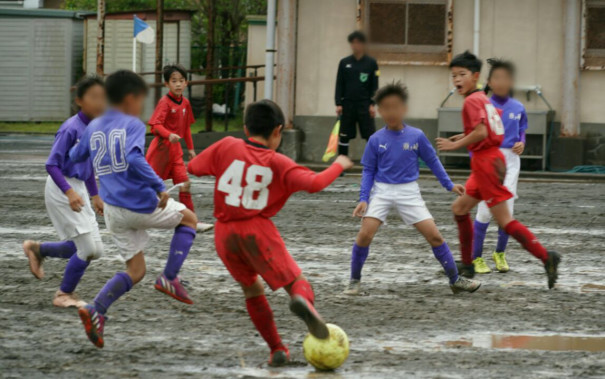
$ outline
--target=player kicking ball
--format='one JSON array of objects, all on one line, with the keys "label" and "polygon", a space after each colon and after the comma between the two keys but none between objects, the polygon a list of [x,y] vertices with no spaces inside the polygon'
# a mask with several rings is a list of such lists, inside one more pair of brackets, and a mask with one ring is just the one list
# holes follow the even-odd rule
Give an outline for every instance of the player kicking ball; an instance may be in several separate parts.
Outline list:
[{"label": "player kicking ball", "polygon": [[144,152],[146,126],[139,119],[147,93],[147,86],[143,79],[134,73],[126,70],[119,70],[106,78],[107,95],[112,108],[89,125],[78,144],[71,149],[70,158],[76,162],[91,159],[100,183],[100,194],[105,203],[104,215],[106,224],[126,263],[126,272],[120,272],[108,281],[95,298],[93,303],[79,309],[79,314],[89,339],[96,347],[104,347],[103,333],[106,313],[111,304],[144,278],[146,268],[143,250],[149,239],[146,229],[175,229],[165,269],[155,282],[156,289],[184,303],[193,304],[177,275],[189,252],[196,235],[197,217],[182,204],[171,199],[165,188],[164,183],[155,173],[145,159]]},{"label": "player kicking ball", "polygon": [[324,321],[314,307],[314,293],[311,286],[288,251],[277,229],[270,218],[277,214],[292,194],[299,191],[318,192],[328,186],[346,169],[352,167],[352,162],[345,156],[339,156],[329,168],[317,174],[275,151],[280,146],[284,117],[282,111],[276,104],[267,99],[248,105],[245,112],[244,127],[248,140],[227,137],[214,144],[195,157],[188,165],[188,171],[195,176],[211,175],[216,178],[214,197],[214,214],[217,219],[215,227],[215,244],[217,253],[232,276],[241,286],[245,297],[247,310],[253,323],[270,348],[269,366],[284,366],[289,360],[289,351],[278,334],[271,307],[267,301],[259,274],[273,291],[283,287],[291,297],[290,310],[306,323],[310,333],[318,339],[329,338],[329,331]]},{"label": "player kicking ball", "polygon": [[445,189],[461,196],[464,192],[464,187],[451,181],[427,138],[421,130],[408,125],[404,121],[407,110],[408,93],[406,88],[400,83],[393,83],[378,89],[374,99],[380,114],[386,125],[370,137],[361,160],[363,167],[359,202],[352,215],[362,218],[362,225],[352,249],[351,268],[351,280],[344,294],[357,295],[361,292],[361,272],[369,252],[369,246],[379,228],[385,221],[390,210],[395,208],[405,223],[414,226],[425,238],[432,248],[435,258],[440,262],[449,278],[450,287],[453,292],[475,292],[480,286],[480,282],[459,277],[455,261],[447,244],[444,240],[422,198],[417,180],[419,176],[419,157],[424,161]]},{"label": "player kicking ball", "polygon": [[561,258],[557,252],[546,250],[532,233],[522,224],[511,216],[507,203],[514,196],[503,184],[506,173],[506,160],[500,149],[505,132],[499,113],[483,91],[477,89],[482,63],[476,56],[467,51],[453,58],[450,64],[453,82],[459,93],[465,97],[462,114],[465,135],[459,135],[453,140],[445,138],[437,138],[438,150],[447,151],[455,150],[465,147],[472,153],[471,162],[471,174],[466,184],[466,193],[451,205],[458,226],[463,268],[463,275],[474,276],[474,266],[472,262],[473,226],[469,212],[483,200],[500,227],[509,235],[516,239],[521,245],[544,264],[548,280],[548,287],[553,288],[557,280],[557,271]]}]

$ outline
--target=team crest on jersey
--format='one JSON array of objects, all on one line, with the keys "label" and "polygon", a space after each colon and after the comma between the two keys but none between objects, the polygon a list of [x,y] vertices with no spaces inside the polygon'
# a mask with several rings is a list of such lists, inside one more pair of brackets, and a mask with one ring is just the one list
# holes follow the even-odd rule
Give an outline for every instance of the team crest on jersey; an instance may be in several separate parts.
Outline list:
[{"label": "team crest on jersey", "polygon": [[362,83],[366,82],[368,78],[368,74],[366,73],[360,73],[360,77],[359,78]]},{"label": "team crest on jersey", "polygon": [[406,151],[418,150],[418,143],[411,145],[407,142],[403,144],[403,150]]},{"label": "team crest on jersey", "polygon": [[517,116],[515,113],[511,112],[509,114],[509,119],[516,120],[520,120],[521,118],[521,114],[517,114]]},{"label": "team crest on jersey", "polygon": [[171,109],[171,113],[176,113],[176,109]]},{"label": "team crest on jersey", "polygon": [[183,117],[185,115],[186,111],[186,109],[184,108],[182,109]]}]

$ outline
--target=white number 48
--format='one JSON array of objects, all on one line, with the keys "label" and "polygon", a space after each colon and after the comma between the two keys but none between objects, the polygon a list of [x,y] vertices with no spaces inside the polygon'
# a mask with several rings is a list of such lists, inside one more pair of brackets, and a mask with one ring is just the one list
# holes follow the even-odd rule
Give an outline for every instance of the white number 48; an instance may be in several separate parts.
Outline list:
[{"label": "white number 48", "polygon": [[[242,206],[247,209],[256,210],[262,209],[267,205],[269,194],[268,187],[272,180],[273,173],[270,168],[256,165],[252,165],[247,169],[245,179],[247,185],[242,188],[242,180],[244,176],[245,162],[238,160],[234,160],[220,178],[218,182],[217,190],[226,193],[225,201],[227,205],[237,207]],[[255,193],[259,193],[255,200],[254,198]]]},{"label": "white number 48", "polygon": [[491,104],[485,104],[487,115],[489,121],[489,125],[494,133],[497,135],[503,135],[505,131],[504,128],[503,123],[499,114],[496,108]]}]

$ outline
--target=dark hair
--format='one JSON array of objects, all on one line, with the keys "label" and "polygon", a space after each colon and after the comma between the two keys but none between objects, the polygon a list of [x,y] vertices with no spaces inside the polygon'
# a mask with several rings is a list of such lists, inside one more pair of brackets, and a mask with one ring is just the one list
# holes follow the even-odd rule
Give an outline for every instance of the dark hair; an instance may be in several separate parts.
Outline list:
[{"label": "dark hair", "polygon": [[88,75],[81,78],[76,84],[76,97],[81,99],[86,93],[89,89],[96,85],[106,88],[103,80],[100,76],[94,75]]},{"label": "dark hair", "polygon": [[473,54],[468,51],[455,56],[450,63],[449,68],[458,67],[465,68],[469,70],[473,73],[480,72],[482,65],[482,61]]},{"label": "dark hair", "polygon": [[186,79],[187,79],[187,74],[186,70],[182,65],[178,64],[170,64],[163,67],[163,77],[165,82],[169,82],[170,78],[173,73],[178,72]]},{"label": "dark hair", "polygon": [[362,43],[366,43],[367,37],[366,39],[366,35],[361,31],[357,30],[349,34],[347,38],[348,42],[351,43],[355,40],[357,40]]},{"label": "dark hair", "polygon": [[[490,67],[487,81],[491,80],[492,75],[495,70],[502,69],[506,71],[513,79],[516,72],[515,64],[511,61],[497,58],[490,58],[486,60]],[[492,89],[486,84],[484,89],[485,93],[489,93]],[[513,92],[512,87],[510,95],[512,98]]]},{"label": "dark hair", "polygon": [[264,99],[250,104],[246,107],[244,121],[246,127],[252,136],[257,135],[266,138],[270,136],[274,129],[280,125],[284,125],[285,119],[282,111],[278,105],[272,101]]},{"label": "dark hair", "polygon": [[387,97],[392,96],[396,96],[400,98],[403,102],[407,102],[408,98],[408,91],[406,86],[399,81],[395,82],[394,81],[378,89],[374,97],[374,103],[378,104]]},{"label": "dark hair", "polygon": [[105,81],[107,96],[111,104],[118,104],[122,102],[126,96],[131,94],[138,95],[147,94],[148,88],[146,83],[140,76],[133,72],[128,70],[118,70],[107,77]]}]

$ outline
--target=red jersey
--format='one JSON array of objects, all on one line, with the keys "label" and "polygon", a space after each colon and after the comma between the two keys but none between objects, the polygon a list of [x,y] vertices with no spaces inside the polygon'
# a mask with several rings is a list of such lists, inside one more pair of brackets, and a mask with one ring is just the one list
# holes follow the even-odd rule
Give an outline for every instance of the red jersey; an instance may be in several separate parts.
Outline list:
[{"label": "red jersey", "polygon": [[249,219],[258,216],[269,218],[277,214],[284,205],[291,194],[298,191],[317,192],[323,189],[338,177],[342,171],[342,166],[334,164],[319,174],[297,164],[289,158],[266,147],[250,139],[246,141],[232,137],[226,137],[212,145],[196,156],[188,165],[188,172],[197,176],[211,175],[216,178],[214,197],[214,215],[219,221],[224,222]]},{"label": "red jersey", "polygon": [[465,98],[462,112],[462,116],[464,128],[464,134],[467,135],[471,133],[477,125],[482,124],[486,125],[488,132],[488,136],[484,139],[476,143],[467,146],[468,150],[474,152],[495,147],[500,147],[504,137],[504,127],[500,117],[501,111],[495,108],[483,91],[476,91]]},{"label": "red jersey", "polygon": [[[160,99],[148,123],[151,127],[151,132],[155,135],[167,139],[171,133],[177,134],[185,140],[188,149],[193,149],[193,144],[190,127],[195,121],[189,100],[182,96],[177,99],[170,92]],[[173,144],[176,146],[180,146],[180,144]]]}]

